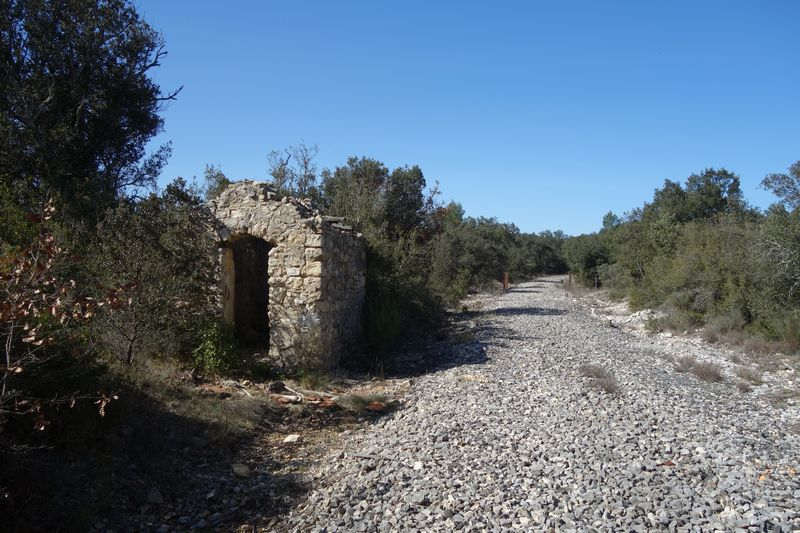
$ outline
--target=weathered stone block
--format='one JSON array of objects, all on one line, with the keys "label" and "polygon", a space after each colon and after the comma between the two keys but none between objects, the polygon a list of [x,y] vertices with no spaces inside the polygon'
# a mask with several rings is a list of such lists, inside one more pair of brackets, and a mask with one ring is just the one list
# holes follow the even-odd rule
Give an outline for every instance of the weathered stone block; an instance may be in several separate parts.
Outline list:
[{"label": "weathered stone block", "polygon": [[308,233],[305,237],[305,245],[309,247],[322,247],[322,234],[316,233]]},{"label": "weathered stone block", "polygon": [[307,262],[317,261],[321,261],[323,257],[322,252],[322,247],[306,247],[304,254],[306,263]]},{"label": "weathered stone block", "polygon": [[318,277],[322,275],[322,262],[316,261],[314,262],[307,263],[303,269],[303,275],[308,276],[313,276]]}]

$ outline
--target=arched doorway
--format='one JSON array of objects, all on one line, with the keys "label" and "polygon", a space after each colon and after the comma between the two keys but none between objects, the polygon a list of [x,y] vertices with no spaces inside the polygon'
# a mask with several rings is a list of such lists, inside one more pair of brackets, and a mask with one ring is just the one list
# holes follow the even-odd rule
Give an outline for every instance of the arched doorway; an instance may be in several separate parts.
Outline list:
[{"label": "arched doorway", "polygon": [[268,314],[269,298],[269,286],[268,265],[270,244],[262,239],[250,236],[240,236],[230,241],[225,251],[223,279],[225,284],[223,295],[226,321],[234,326],[239,339],[247,344],[267,347],[269,343],[269,318]]}]

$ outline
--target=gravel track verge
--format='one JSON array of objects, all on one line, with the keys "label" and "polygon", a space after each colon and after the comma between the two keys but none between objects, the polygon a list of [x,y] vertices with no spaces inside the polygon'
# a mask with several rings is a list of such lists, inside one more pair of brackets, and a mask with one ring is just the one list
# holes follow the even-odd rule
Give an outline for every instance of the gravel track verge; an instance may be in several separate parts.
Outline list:
[{"label": "gravel track verge", "polygon": [[[798,420],[765,400],[744,394],[729,382],[708,383],[689,373],[677,373],[669,360],[681,355],[655,338],[648,343],[626,331],[612,327],[568,296],[554,277],[518,286],[502,296],[485,297],[472,338],[457,346],[438,369],[416,379],[403,408],[368,427],[347,434],[311,475],[309,497],[286,516],[279,528],[289,531],[504,531],[509,530],[564,531],[800,531],[800,436],[796,432]],[[609,393],[582,369],[583,365],[599,365],[616,380],[617,392]]]}]

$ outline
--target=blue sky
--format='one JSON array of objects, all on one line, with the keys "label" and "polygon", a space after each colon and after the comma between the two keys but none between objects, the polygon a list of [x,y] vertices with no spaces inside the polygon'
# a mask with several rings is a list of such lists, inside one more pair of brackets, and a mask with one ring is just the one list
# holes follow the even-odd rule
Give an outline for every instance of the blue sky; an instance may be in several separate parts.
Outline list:
[{"label": "blue sky", "polygon": [[747,200],[765,208],[773,197],[757,187],[765,173],[784,172],[800,155],[800,1],[724,1],[404,2],[135,1],[141,16],[165,36],[169,54],[153,75],[165,91],[184,85],[178,100],[164,108],[165,130],[154,142],[173,141],[174,154],[162,177],[162,184],[177,176],[201,178],[205,164],[218,164],[231,179],[267,179],[266,153],[301,141],[319,146],[319,167],[336,167],[351,155],[375,157],[391,167],[419,163],[429,183],[439,180],[443,201],[458,200],[471,216],[494,216],[527,232],[558,229],[574,234],[597,230],[606,211],[624,212],[641,205],[665,179],[684,181],[687,175],[713,165],[739,173]]}]

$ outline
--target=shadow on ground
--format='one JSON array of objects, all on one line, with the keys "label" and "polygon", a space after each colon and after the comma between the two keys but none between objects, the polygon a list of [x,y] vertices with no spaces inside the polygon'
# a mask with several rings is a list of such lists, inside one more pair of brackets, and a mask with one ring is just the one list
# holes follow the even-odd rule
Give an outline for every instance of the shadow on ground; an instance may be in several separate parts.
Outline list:
[{"label": "shadow on ground", "polygon": [[507,316],[535,315],[544,316],[558,316],[567,314],[568,311],[561,309],[534,307],[508,307],[504,308],[499,308],[487,312],[488,315]]},{"label": "shadow on ground", "polygon": [[386,376],[396,378],[412,377],[466,365],[484,364],[488,362],[487,347],[492,346],[506,347],[508,341],[516,340],[525,341],[537,339],[539,337],[522,335],[518,331],[502,325],[502,318],[507,317],[527,315],[540,316],[551,316],[566,315],[568,311],[560,309],[536,307],[508,307],[504,308],[453,313],[449,317],[449,326],[435,338],[409,340],[404,345],[387,356],[383,369]]},{"label": "shadow on ground", "polygon": [[[309,491],[301,475],[305,458],[283,452],[269,443],[269,438],[310,429],[326,429],[356,421],[337,411],[279,409],[253,401],[257,425],[246,431],[234,430],[224,424],[176,414],[169,406],[136,388],[114,385],[120,400],[111,403],[102,418],[90,402],[58,414],[46,432],[32,432],[30,419],[6,422],[0,435],[0,512],[4,516],[3,531],[86,531],[183,530],[196,529],[235,530],[243,523],[269,528],[295,505]],[[565,310],[535,307],[509,307],[451,314],[448,326],[436,335],[409,340],[385,359],[384,376],[397,378],[417,376],[463,366],[489,363],[488,348],[516,340],[535,339],[503,325],[503,318],[526,315],[564,315]],[[250,472],[241,478],[234,475],[232,464],[248,464]],[[519,292],[536,292],[525,288]]]},{"label": "shadow on ground", "polygon": [[564,283],[563,279],[542,279],[541,278],[533,280],[533,282],[538,283],[564,284],[562,283]]},{"label": "shadow on ground", "polygon": [[[247,518],[258,516],[264,521],[287,512],[293,500],[308,490],[297,476],[275,474],[284,465],[262,449],[257,464],[246,477],[236,477],[231,464],[248,462],[242,450],[252,451],[252,443],[262,432],[234,433],[228,427],[174,414],[139,390],[128,387],[114,389],[120,399],[108,405],[105,417],[100,417],[91,402],[68,410],[53,420],[47,431],[36,434],[14,424],[30,424],[30,419],[5,425],[0,444],[0,504],[4,531],[140,531],[166,526],[170,530],[187,530],[193,527],[233,530]],[[262,423],[280,423],[283,414],[264,409]]]}]

